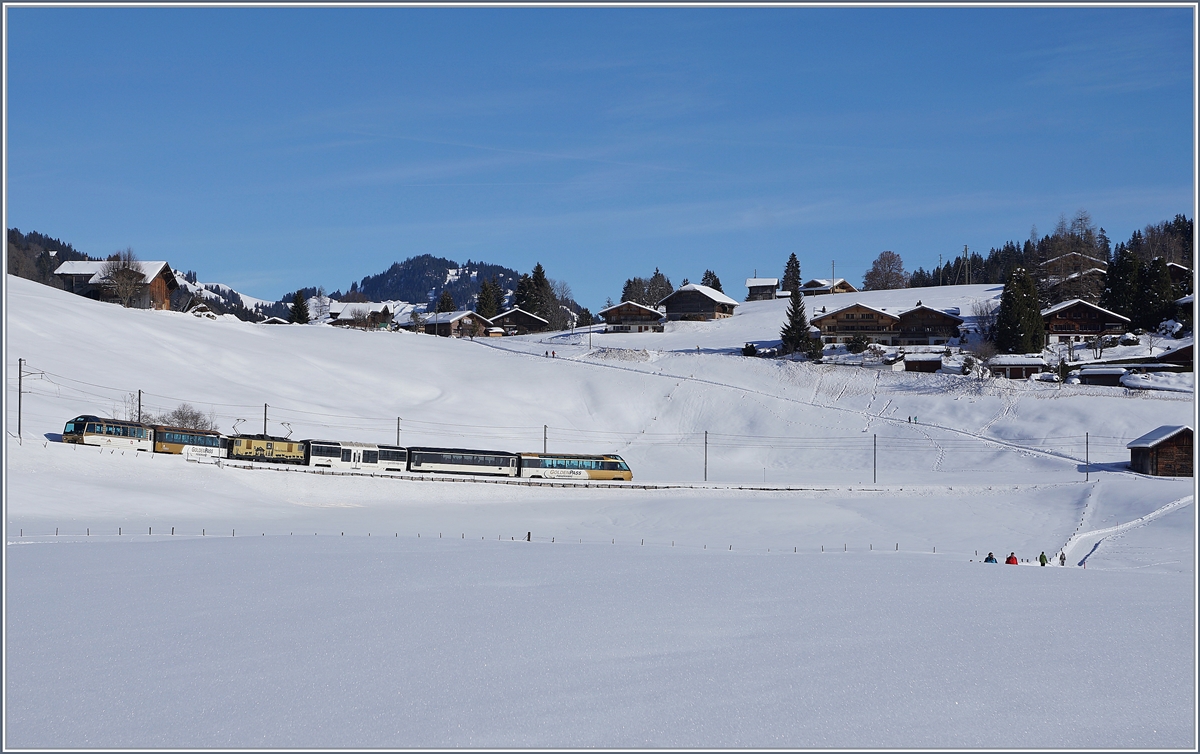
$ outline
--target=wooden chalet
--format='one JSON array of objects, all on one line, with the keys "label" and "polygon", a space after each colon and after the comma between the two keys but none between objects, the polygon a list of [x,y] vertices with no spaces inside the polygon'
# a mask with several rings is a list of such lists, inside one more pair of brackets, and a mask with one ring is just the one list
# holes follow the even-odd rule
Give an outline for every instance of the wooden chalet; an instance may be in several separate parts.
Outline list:
[{"label": "wooden chalet", "polygon": [[738,303],[724,294],[709,287],[696,284],[689,284],[681,287],[658,302],[658,307],[665,307],[665,315],[667,320],[699,321],[730,317]]},{"label": "wooden chalet", "polygon": [[519,335],[548,330],[550,325],[547,320],[518,308],[514,308],[493,317],[490,321],[493,326],[501,327],[507,335]]},{"label": "wooden chalet", "polygon": [[1185,367],[1187,371],[1194,371],[1194,360],[1193,343],[1187,343],[1187,344],[1166,352],[1156,357],[1155,361],[1165,364],[1179,365]]},{"label": "wooden chalet", "polygon": [[821,335],[825,343],[847,343],[857,335],[864,335],[870,342],[892,345],[898,337],[900,317],[892,313],[856,302],[846,307],[812,317],[809,322],[820,329]]},{"label": "wooden chalet", "polygon": [[776,278],[758,278],[757,277],[747,279],[745,284],[749,292],[745,301],[773,300],[777,298],[777,294],[779,287],[779,280]]},{"label": "wooden chalet", "polygon": [[598,315],[607,323],[604,332],[663,332],[664,328],[662,323],[663,315],[656,309],[631,301],[623,301],[618,304],[599,311]]},{"label": "wooden chalet", "polygon": [[1178,289],[1191,290],[1193,279],[1193,271],[1187,267],[1178,263],[1171,262],[1167,264],[1168,272],[1171,278],[1172,285]]},{"label": "wooden chalet", "polygon": [[425,333],[442,337],[454,337],[458,338],[467,337],[486,336],[488,327],[492,327],[492,322],[471,310],[459,310],[461,311],[434,313],[426,315],[424,327]]},{"label": "wooden chalet", "polygon": [[985,363],[994,376],[1012,379],[1027,379],[1031,376],[1045,371],[1047,365],[1044,359],[1040,355],[1032,354],[1021,355],[1017,354],[1005,354],[992,357]]},{"label": "wooden chalet", "polygon": [[1079,299],[1071,299],[1041,311],[1044,325],[1047,343],[1056,342],[1060,343],[1079,342],[1085,339],[1100,335],[1119,335],[1127,331],[1130,324],[1129,318],[1104,309],[1092,303]]},{"label": "wooden chalet", "polygon": [[1193,428],[1186,426],[1162,426],[1129,443],[1127,447],[1131,452],[1130,468],[1137,473],[1160,476],[1193,476]]},{"label": "wooden chalet", "polygon": [[960,337],[959,327],[965,322],[961,317],[919,303],[916,307],[900,312],[897,327],[899,332],[897,345],[945,345],[950,339]]},{"label": "wooden chalet", "polygon": [[390,329],[393,318],[392,304],[385,302],[331,302],[328,308],[330,318],[329,324],[345,327],[356,327],[366,329]]},{"label": "wooden chalet", "polygon": [[1082,385],[1118,387],[1122,386],[1122,378],[1130,371],[1127,367],[1119,365],[1101,364],[1085,364],[1078,369],[1078,377]]},{"label": "wooden chalet", "polygon": [[860,291],[850,284],[844,279],[839,278],[837,279],[813,279],[806,282],[801,286],[800,291],[805,296],[834,294],[835,293],[856,293]]},{"label": "wooden chalet", "polygon": [[[57,267],[53,273],[62,283],[67,292],[105,302],[120,303],[102,276],[107,261],[67,261]],[[170,310],[171,293],[180,286],[170,265],[164,261],[140,261],[133,263],[142,271],[143,285],[131,303],[131,308]]]},{"label": "wooden chalet", "polygon": [[1106,261],[1077,252],[1068,253],[1049,259],[1042,263],[1040,275],[1046,293],[1051,301],[1066,299],[1080,299],[1093,302],[1097,301],[1104,289],[1107,267]]}]

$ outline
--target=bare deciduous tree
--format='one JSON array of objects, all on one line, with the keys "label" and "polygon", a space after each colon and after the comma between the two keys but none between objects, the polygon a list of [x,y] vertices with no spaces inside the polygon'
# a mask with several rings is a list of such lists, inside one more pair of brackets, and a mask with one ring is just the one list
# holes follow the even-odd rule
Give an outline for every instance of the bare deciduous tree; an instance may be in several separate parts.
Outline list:
[{"label": "bare deciduous tree", "polygon": [[214,431],[219,429],[215,419],[215,412],[210,411],[207,415],[186,402],[181,404],[168,413],[158,416],[144,416],[144,421],[168,426],[181,428]]},{"label": "bare deciduous tree", "polygon": [[132,248],[127,248],[109,257],[101,269],[102,286],[126,308],[131,307],[135,298],[139,297],[147,286],[147,282]]},{"label": "bare deciduous tree", "polygon": [[888,250],[882,252],[872,264],[871,268],[864,276],[863,282],[864,290],[880,290],[907,288],[909,276],[904,270],[901,257],[892,251]]}]

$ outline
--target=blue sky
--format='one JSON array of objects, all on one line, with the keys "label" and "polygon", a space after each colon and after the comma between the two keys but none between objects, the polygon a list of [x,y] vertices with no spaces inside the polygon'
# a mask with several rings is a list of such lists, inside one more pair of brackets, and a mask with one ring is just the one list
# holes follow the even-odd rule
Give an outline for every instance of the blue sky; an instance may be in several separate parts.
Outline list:
[{"label": "blue sky", "polygon": [[1193,217],[1193,20],[1191,8],[432,8],[9,8],[7,12],[7,226],[54,235],[95,256],[126,248],[269,300],[308,284],[337,289],[415,254],[482,260],[528,271],[538,260],[594,311],[620,292],[624,279],[660,268],[677,284],[713,268],[733,297],[744,298],[746,276],[780,276],[788,254],[796,252],[805,277],[845,276],[856,284],[881,250],[895,250],[911,270],[960,253],[964,244],[978,251],[1052,229],[1059,216],[1085,207],[1114,240],[1179,213]]}]

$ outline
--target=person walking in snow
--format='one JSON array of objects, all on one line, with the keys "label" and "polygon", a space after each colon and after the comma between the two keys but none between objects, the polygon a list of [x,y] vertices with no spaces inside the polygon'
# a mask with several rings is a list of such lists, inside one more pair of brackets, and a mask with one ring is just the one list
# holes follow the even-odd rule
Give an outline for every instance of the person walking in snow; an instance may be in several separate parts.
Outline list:
[{"label": "person walking in snow", "polygon": [[1065,556],[1065,552],[1060,552],[1060,557],[1059,555],[1060,562],[1060,566],[1065,566],[1065,562],[1066,560]]},{"label": "person walking in snow", "polygon": [[1018,565],[1019,561],[1015,555],[1015,552],[1010,552],[1010,555],[1006,559],[1005,564]]},{"label": "person walking in snow", "polygon": [[993,553],[989,552],[987,556],[983,562],[986,563],[990,563],[997,564],[998,562],[995,557]]},{"label": "person walking in snow", "polygon": [[1047,566],[1048,559],[1046,555],[1043,550],[1039,557],[1040,566]]}]

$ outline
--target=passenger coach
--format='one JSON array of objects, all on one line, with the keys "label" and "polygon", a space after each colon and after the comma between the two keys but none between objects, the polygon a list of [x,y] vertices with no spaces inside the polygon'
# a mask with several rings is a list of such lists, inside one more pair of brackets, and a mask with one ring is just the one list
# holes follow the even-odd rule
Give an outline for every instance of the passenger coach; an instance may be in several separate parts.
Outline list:
[{"label": "passenger coach", "polygon": [[631,470],[619,455],[581,455],[520,453],[520,477],[531,478],[632,481]]},{"label": "passenger coach", "polygon": [[153,427],[135,422],[101,418],[91,415],[82,415],[66,423],[63,432],[62,441],[66,443],[86,444],[114,448],[130,448],[143,451],[153,451],[154,447],[153,439],[154,433]]}]

